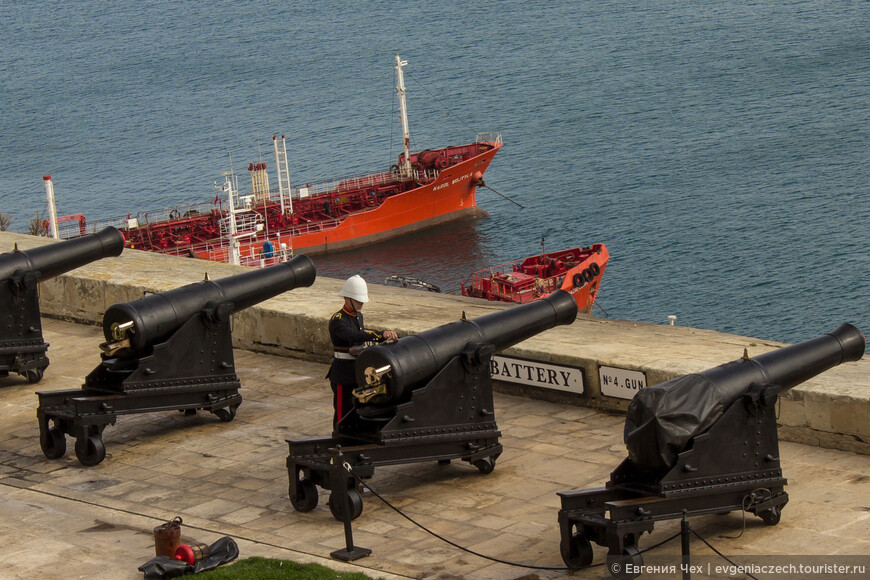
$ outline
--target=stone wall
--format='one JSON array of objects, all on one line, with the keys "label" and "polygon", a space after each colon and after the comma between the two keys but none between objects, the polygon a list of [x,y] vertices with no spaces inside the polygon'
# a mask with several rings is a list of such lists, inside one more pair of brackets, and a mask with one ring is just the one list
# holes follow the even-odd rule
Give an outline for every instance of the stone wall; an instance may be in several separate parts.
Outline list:
[{"label": "stone wall", "polygon": [[[549,330],[504,352],[510,356],[582,368],[586,392],[580,394],[500,383],[496,386],[508,392],[616,412],[625,411],[629,401],[601,395],[598,373],[599,364],[643,372],[648,386],[688,373],[697,372],[741,357],[745,348],[751,356],[780,347],[782,343],[691,328],[598,318],[580,314],[574,324]],[[41,309],[46,316],[99,325],[107,306],[202,280],[206,274],[213,280],[243,272],[246,268],[126,249],[120,257],[101,260],[41,283]],[[860,361],[839,366],[785,393],[780,402],[780,437],[805,443],[870,454],[870,357]],[[233,336],[236,347],[327,363],[332,351],[326,328],[329,317],[342,305],[337,295],[343,281],[319,277],[312,287],[287,292],[234,315]],[[364,310],[368,327],[397,330],[400,336],[415,333],[459,319],[464,311],[470,319],[511,306],[502,303],[383,286],[369,282],[371,301]],[[25,235],[0,232],[0,252],[9,252],[16,242],[22,250],[54,241]],[[832,321],[830,328],[818,329],[818,335],[831,330],[843,321]]]}]

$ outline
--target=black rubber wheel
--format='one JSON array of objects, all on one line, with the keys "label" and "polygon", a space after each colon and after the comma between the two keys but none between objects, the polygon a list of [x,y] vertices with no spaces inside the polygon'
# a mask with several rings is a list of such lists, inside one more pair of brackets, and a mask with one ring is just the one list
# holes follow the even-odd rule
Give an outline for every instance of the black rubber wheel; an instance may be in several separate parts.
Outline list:
[{"label": "black rubber wheel", "polygon": [[585,285],[586,281],[582,273],[578,273],[573,276],[573,283],[575,287],[579,288]]},{"label": "black rubber wheel", "polygon": [[180,409],[182,410],[178,410],[183,413],[184,416],[191,416],[196,415],[197,410],[195,409]]},{"label": "black rubber wheel", "polygon": [[772,526],[776,525],[780,522],[781,516],[781,510],[776,505],[770,509],[762,511],[758,515],[762,520],[764,524],[768,526]]},{"label": "black rubber wheel", "polygon": [[[363,503],[361,494],[354,488],[347,490],[351,512],[351,520],[358,518],[361,514],[363,510]],[[334,490],[329,497],[329,508],[334,518],[339,521],[344,521],[342,507],[339,503],[340,496]]]},{"label": "black rubber wheel", "polygon": [[301,512],[310,512],[317,506],[318,500],[318,492],[315,483],[307,478],[303,477],[297,481],[297,496],[290,495],[291,503],[296,511]]},{"label": "black rubber wheel", "polygon": [[600,267],[597,263],[593,263],[590,267],[591,271],[594,276],[598,276],[600,273]]},{"label": "black rubber wheel", "polygon": [[566,552],[565,546],[561,547],[563,561],[570,568],[577,568],[589,566],[592,563],[594,555],[591,543],[585,535],[579,532],[574,532],[569,539],[569,545]]},{"label": "black rubber wheel", "polygon": [[589,268],[587,268],[583,270],[583,275],[586,282],[591,282],[594,278],[594,276],[592,272]]},{"label": "black rubber wheel", "polygon": [[626,546],[623,550],[623,555],[631,560],[632,564],[640,568],[643,564],[643,558],[639,548],[635,545]]},{"label": "black rubber wheel", "polygon": [[628,573],[626,571],[630,564],[633,570],[638,570],[642,568],[643,564],[643,557],[636,545],[631,545],[623,548],[621,556],[616,556],[609,553],[607,567],[611,575],[616,578],[627,580],[635,578],[641,574],[636,572]]},{"label": "black rubber wheel", "polygon": [[84,438],[80,437],[76,439],[75,450],[76,455],[81,464],[85,466],[93,466],[98,464],[105,458],[106,450],[100,435],[91,435]]},{"label": "black rubber wheel", "polygon": [[49,459],[56,459],[62,457],[66,451],[66,441],[64,433],[58,427],[51,427],[47,432],[44,438],[40,437],[40,444],[45,457]]},{"label": "black rubber wheel", "polygon": [[41,368],[37,369],[27,370],[25,375],[26,379],[29,383],[33,384],[37,383],[41,381],[44,375],[44,369]]},{"label": "black rubber wheel", "polygon": [[232,406],[219,409],[216,409],[212,412],[223,422],[231,422],[236,415],[236,408]]},{"label": "black rubber wheel", "polygon": [[482,474],[490,474],[494,470],[495,464],[495,459],[492,457],[485,457],[480,459],[476,460],[472,463]]}]

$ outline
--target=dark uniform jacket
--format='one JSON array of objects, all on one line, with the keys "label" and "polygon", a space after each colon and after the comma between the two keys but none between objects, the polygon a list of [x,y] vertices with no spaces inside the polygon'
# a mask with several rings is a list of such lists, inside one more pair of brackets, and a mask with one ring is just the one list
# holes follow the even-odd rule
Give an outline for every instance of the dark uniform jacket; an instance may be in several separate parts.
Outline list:
[{"label": "dark uniform jacket", "polygon": [[[329,323],[329,333],[335,352],[349,354],[350,347],[362,345],[367,342],[382,342],[384,338],[381,332],[365,329],[362,313],[352,314],[343,308],[332,316]],[[356,387],[355,370],[355,360],[334,358],[326,377],[333,383],[351,387]]]}]

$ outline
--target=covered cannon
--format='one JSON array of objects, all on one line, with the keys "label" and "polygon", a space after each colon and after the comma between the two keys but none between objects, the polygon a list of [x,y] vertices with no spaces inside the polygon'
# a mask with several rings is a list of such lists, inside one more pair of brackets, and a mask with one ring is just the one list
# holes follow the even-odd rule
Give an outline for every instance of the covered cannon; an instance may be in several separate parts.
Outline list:
[{"label": "covered cannon", "polygon": [[636,541],[645,532],[651,532],[655,521],[695,515],[743,510],[760,517],[768,526],[777,524],[788,498],[780,464],[775,404],[778,394],[842,363],[859,360],[865,351],[865,337],[852,325],[844,324],[826,335],[750,358],[745,352],[742,358],[699,373],[682,376],[638,392],[628,407],[624,436],[629,456],[618,466],[604,488],[560,493],[562,505],[559,515],[562,557],[570,567],[590,565],[593,556],[590,540],[609,547],[609,556],[625,557],[638,566],[643,562]]},{"label": "covered cannon", "polygon": [[750,358],[746,357],[694,374],[686,375],[641,391],[632,399],[627,412],[624,436],[630,460],[635,467],[651,474],[663,473],[675,465],[678,456],[694,437],[710,429],[734,402],[746,395],[752,385],[776,385],[779,392],[787,390],[841,363],[861,359],[865,346],[863,335],[853,326],[844,324],[832,332],[807,341]]},{"label": "covered cannon", "polygon": [[[494,414],[490,366],[492,354],[558,325],[570,324],[576,319],[577,305],[569,293],[560,290],[540,300],[470,320],[465,319],[399,339],[396,343],[368,347],[358,355],[355,368],[360,386],[353,392],[357,400],[355,411],[345,417],[332,437],[288,441],[290,451],[287,461],[290,482],[289,493],[294,509],[309,512],[318,504],[317,485],[331,490],[330,507],[335,518],[340,518],[341,510],[334,484],[329,477],[330,450],[340,446],[346,462],[359,477],[370,477],[378,465],[433,461],[449,463],[451,459],[461,459],[471,463],[483,473],[491,473],[502,450]],[[344,483],[354,518],[362,512],[362,500],[349,474]]]},{"label": "covered cannon", "polygon": [[238,392],[241,385],[235,372],[230,323],[231,314],[295,288],[312,285],[317,274],[313,262],[306,256],[298,256],[288,262],[214,281],[208,280],[112,306],[104,313],[103,328],[106,342],[100,345],[102,362],[86,378],[83,388],[39,393],[38,415],[41,447],[47,458],[58,458],[66,452],[65,433],[74,436],[77,459],[84,465],[95,465],[105,458],[105,447],[100,436],[106,425],[115,423],[117,415],[172,410],[193,414],[198,410],[208,410],[227,423],[233,419],[242,400]]},{"label": "covered cannon", "polygon": [[112,227],[108,227],[98,233],[86,235],[73,239],[21,251],[16,246],[15,251],[0,255],[0,375],[6,375],[11,371],[26,377],[29,382],[35,383],[42,379],[45,369],[49,364],[49,360],[45,355],[49,345],[43,341],[37,282],[49,279],[105,257],[120,255],[124,247],[124,238],[118,230]]}]

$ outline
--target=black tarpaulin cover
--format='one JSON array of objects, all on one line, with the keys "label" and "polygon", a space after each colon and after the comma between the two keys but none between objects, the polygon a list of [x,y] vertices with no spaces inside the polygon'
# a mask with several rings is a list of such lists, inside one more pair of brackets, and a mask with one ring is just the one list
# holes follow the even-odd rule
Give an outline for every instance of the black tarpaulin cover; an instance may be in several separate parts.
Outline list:
[{"label": "black tarpaulin cover", "polygon": [[631,401],[627,411],[624,434],[630,460],[640,467],[655,471],[667,470],[676,463],[677,454],[681,452],[692,437],[709,429],[723,413],[727,405],[718,387],[708,378],[699,374],[690,374],[639,391]]},{"label": "black tarpaulin cover", "polygon": [[210,556],[191,565],[183,561],[171,559],[165,556],[160,556],[153,558],[138,568],[148,578],[173,578],[185,575],[197,573],[213,569],[222,564],[230,562],[238,557],[239,551],[237,543],[231,538],[227,536],[219,539],[209,547]]},{"label": "black tarpaulin cover", "polygon": [[863,334],[851,324],[843,324],[833,331],[819,337],[749,358],[745,351],[743,358],[694,374],[688,375],[639,391],[630,404],[627,413],[624,435],[631,461],[639,467],[652,471],[666,470],[675,465],[677,454],[684,450],[691,438],[706,431],[721,417],[725,410],[753,385],[777,385],[780,390],[787,390],[823,372],[847,361],[856,361],[862,358],[866,344]]}]

